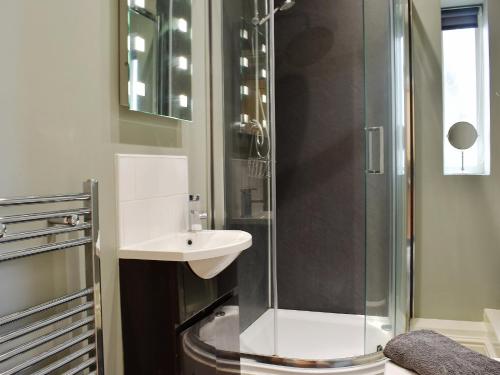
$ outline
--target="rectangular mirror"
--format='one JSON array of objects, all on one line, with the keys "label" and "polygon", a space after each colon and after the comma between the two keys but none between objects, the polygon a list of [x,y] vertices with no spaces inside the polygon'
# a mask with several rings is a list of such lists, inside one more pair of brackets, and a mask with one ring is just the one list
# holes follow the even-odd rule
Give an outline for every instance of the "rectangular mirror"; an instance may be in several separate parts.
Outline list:
[{"label": "rectangular mirror", "polygon": [[131,110],[136,111],[190,121],[192,120],[192,14],[191,0],[121,0],[121,38],[120,103]]}]

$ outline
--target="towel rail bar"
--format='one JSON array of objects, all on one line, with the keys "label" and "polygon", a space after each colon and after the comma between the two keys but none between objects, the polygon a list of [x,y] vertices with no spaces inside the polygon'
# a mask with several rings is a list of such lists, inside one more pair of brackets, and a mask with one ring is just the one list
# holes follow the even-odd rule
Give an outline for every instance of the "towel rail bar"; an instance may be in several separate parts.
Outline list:
[{"label": "towel rail bar", "polygon": [[0,326],[22,319],[35,314],[63,304],[69,302],[73,301],[79,298],[85,297],[91,295],[93,292],[93,288],[87,288],[74,293],[63,296],[44,303],[30,308],[19,312],[14,313],[4,317],[0,318]]},{"label": "towel rail bar", "polygon": [[7,352],[0,354],[0,362],[5,362],[13,357],[31,350],[55,339],[65,335],[79,328],[81,328],[93,322],[94,316],[92,315],[87,317],[60,329],[55,330],[48,334],[37,338],[29,342],[23,344],[12,349]]},{"label": "towel rail bar", "polygon": [[7,342],[41,329],[66,319],[77,314],[84,312],[94,307],[94,302],[88,302],[67,310],[62,313],[50,316],[49,318],[40,320],[34,323],[8,333],[4,335],[0,336],[0,344]]},{"label": "towel rail bar", "polygon": [[0,262],[31,256],[54,251],[59,250],[64,250],[70,248],[77,247],[91,243],[92,239],[89,237],[85,237],[80,239],[64,241],[62,242],[49,244],[27,249],[11,251],[0,255]]},{"label": "towel rail bar", "polygon": [[62,218],[74,215],[80,216],[87,215],[91,213],[90,209],[86,208],[81,209],[72,209],[56,211],[35,213],[30,214],[12,215],[8,216],[0,217],[0,224],[14,224],[30,222],[43,220],[50,219]]},{"label": "towel rail bar", "polygon": [[21,363],[1,373],[0,375],[13,375],[17,373],[41,362],[48,358],[53,356],[64,351],[65,350],[90,338],[95,334],[94,330],[90,330],[64,342],[56,346]]},{"label": "towel rail bar", "polygon": [[82,194],[66,194],[62,195],[42,196],[34,196],[11,198],[0,198],[0,207],[24,205],[37,204],[58,203],[62,202],[81,201],[86,201],[91,199],[91,195],[86,193]]},{"label": "towel rail bar", "polygon": [[[0,264],[10,261],[60,250],[67,250],[76,255],[73,259],[78,261],[76,272],[68,271],[67,275],[74,275],[71,282],[81,284],[79,290],[57,297],[35,306],[30,306],[0,318],[0,363],[10,368],[1,367],[0,375],[11,375],[28,372],[33,375],[45,375],[64,368],[66,375],[75,375],[85,371],[95,375],[104,375],[101,304],[99,232],[98,184],[96,180],[89,180],[84,183],[83,193],[74,194],[62,194],[47,196],[34,196],[7,198],[0,198]],[[26,273],[27,262],[18,262],[13,269]],[[11,231],[9,227],[25,223],[31,223],[28,228],[19,227],[18,231]],[[66,207],[54,208],[43,208],[45,204],[61,204],[66,202]],[[7,207],[16,207],[15,213],[10,210],[2,211]],[[28,270],[28,281],[36,283],[36,278],[30,279]],[[0,296],[0,300],[8,300],[10,294],[6,297]],[[72,235],[59,239],[57,235]],[[23,241],[35,240],[34,244]],[[28,206],[33,206],[28,212]]]},{"label": "towel rail bar", "polygon": [[[58,369],[83,356],[95,349],[95,344],[90,344],[74,352],[44,368],[30,375],[45,375],[49,374]],[[83,369],[88,367],[88,366]]]},{"label": "towel rail bar", "polygon": [[93,357],[85,361],[73,368],[67,371],[63,374],[61,375],[75,375],[88,368],[96,363],[96,361],[95,357]]},{"label": "towel rail bar", "polygon": [[3,237],[0,237],[0,244],[9,242],[18,241],[48,236],[80,231],[85,230],[91,228],[91,224],[86,223],[73,226],[62,226],[46,228],[30,231],[4,235]]}]

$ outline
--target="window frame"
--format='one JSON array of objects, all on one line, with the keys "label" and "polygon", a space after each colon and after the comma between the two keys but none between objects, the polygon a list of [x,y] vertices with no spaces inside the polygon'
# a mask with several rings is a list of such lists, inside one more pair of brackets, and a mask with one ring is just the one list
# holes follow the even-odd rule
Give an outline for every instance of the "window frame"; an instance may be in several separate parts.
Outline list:
[{"label": "window frame", "polygon": [[[488,31],[487,2],[486,2],[474,3],[469,5],[453,7],[442,7],[440,11],[455,9],[478,8],[477,17],[478,27],[466,27],[444,30],[442,24],[441,31],[443,47],[442,66],[444,70],[444,33],[453,31],[459,29],[475,29],[476,71],[476,112],[477,124],[473,124],[478,133],[478,151],[480,155],[474,167],[466,167],[466,170],[457,169],[454,163],[447,163],[449,156],[446,151],[446,146],[448,142],[447,133],[452,124],[446,124],[444,117],[442,122],[443,132],[443,175],[490,175],[490,94],[489,59],[489,38]],[[445,110],[446,87],[445,82],[445,77],[443,72],[443,110]]]}]

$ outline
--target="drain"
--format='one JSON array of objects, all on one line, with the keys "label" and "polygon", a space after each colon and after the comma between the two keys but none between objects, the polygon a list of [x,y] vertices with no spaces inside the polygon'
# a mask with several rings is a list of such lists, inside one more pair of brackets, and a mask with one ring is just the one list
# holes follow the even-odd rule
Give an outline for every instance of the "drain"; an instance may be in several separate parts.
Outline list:
[{"label": "drain", "polygon": [[192,245],[193,243],[194,242],[190,239],[187,240],[187,245]]}]

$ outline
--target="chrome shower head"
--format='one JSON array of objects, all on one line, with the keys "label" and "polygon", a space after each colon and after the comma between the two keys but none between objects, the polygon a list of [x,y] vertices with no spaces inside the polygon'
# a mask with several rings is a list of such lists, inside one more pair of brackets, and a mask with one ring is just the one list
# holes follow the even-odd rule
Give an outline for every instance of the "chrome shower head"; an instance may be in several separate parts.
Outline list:
[{"label": "chrome shower head", "polygon": [[279,10],[281,11],[285,11],[290,9],[295,5],[296,1],[294,0],[285,0],[283,4],[280,6]]},{"label": "chrome shower head", "polygon": [[295,5],[296,1],[297,0],[285,0],[282,4],[281,6],[277,7],[271,12],[261,19],[259,20],[256,16],[252,21],[255,26],[260,26],[267,22],[269,20],[272,15],[279,11],[286,11],[290,9]]}]

